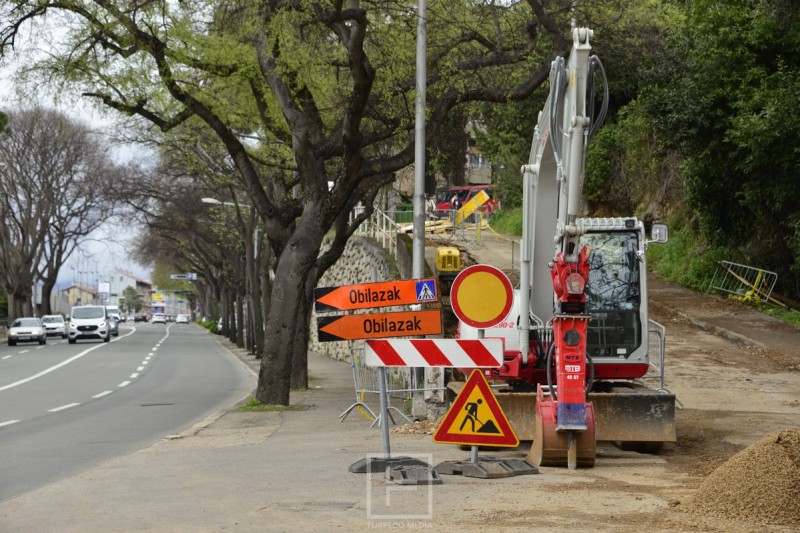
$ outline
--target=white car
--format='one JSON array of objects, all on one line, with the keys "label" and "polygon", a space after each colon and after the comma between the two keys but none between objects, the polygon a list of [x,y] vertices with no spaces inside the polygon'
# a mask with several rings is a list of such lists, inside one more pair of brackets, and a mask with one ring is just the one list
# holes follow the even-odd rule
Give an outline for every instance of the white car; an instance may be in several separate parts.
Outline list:
[{"label": "white car", "polygon": [[180,314],[176,316],[175,323],[178,324],[187,324],[189,323],[189,319],[188,315],[182,314]]},{"label": "white car", "polygon": [[8,332],[8,345],[13,346],[20,342],[37,342],[40,344],[46,344],[46,332],[40,320],[34,317],[22,317],[14,320],[10,326]]},{"label": "white car", "polygon": [[154,324],[159,323],[166,324],[167,322],[166,315],[163,313],[154,313],[152,316],[151,320],[151,324]]},{"label": "white car", "polygon": [[67,324],[63,316],[59,314],[60,315],[44,315],[41,320],[45,329],[47,335],[58,335],[66,339],[68,335],[67,330]]},{"label": "white car", "polygon": [[111,337],[109,327],[107,314],[105,306],[97,305],[86,305],[84,306],[76,306],[72,308],[69,321],[68,342],[73,345],[80,339],[99,339],[105,342],[109,342]]}]

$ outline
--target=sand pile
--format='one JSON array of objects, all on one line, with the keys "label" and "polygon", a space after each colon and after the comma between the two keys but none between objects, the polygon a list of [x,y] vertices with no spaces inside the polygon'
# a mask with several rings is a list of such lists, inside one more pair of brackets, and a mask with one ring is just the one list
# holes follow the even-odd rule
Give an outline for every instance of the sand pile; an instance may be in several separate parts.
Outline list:
[{"label": "sand pile", "polygon": [[782,430],[770,434],[732,457],[709,475],[686,506],[687,511],[736,520],[744,520],[761,524],[800,525],[800,430]]}]

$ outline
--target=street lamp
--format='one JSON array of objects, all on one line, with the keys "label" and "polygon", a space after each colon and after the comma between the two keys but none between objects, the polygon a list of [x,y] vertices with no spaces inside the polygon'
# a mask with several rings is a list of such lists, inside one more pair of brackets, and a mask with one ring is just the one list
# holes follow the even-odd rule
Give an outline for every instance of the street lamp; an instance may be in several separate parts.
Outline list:
[{"label": "street lamp", "polygon": [[201,199],[201,202],[214,205],[223,205],[227,206],[238,207],[246,209],[250,208],[248,205],[221,201],[215,198],[205,197]]}]

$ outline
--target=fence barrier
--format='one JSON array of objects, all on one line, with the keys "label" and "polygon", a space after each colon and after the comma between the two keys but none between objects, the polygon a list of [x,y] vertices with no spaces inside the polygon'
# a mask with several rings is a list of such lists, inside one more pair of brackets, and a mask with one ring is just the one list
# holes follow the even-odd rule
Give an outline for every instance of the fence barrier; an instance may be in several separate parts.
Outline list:
[{"label": "fence barrier", "polygon": [[[367,398],[380,401],[379,367],[370,367],[365,364],[363,341],[356,346],[352,347],[350,355],[355,391],[355,402],[339,415],[341,422],[356,408],[362,415],[371,420],[373,426],[381,424],[380,417],[375,415],[375,410],[371,408],[367,402]],[[416,392],[436,391],[445,390],[445,388],[421,388],[413,385],[413,367],[394,367],[385,369],[385,374],[388,415],[392,423],[396,423],[392,417],[391,412],[397,413],[408,422],[414,421],[400,409],[391,405],[391,400],[399,401],[404,404],[412,399],[412,394]]]},{"label": "fence barrier", "polygon": [[710,283],[710,288],[719,290],[730,294],[741,302],[769,302],[771,294],[777,280],[777,273],[749,266],[727,261],[719,261],[717,269]]}]

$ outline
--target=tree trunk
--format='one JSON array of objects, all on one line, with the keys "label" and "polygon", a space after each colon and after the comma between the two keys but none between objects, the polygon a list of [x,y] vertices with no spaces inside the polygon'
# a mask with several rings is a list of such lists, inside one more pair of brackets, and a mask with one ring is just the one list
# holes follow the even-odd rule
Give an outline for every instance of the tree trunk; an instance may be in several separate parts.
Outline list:
[{"label": "tree trunk", "polygon": [[44,282],[42,286],[41,293],[42,297],[41,310],[42,315],[47,315],[52,314],[51,299],[52,293],[55,286],[55,278],[53,278],[51,282],[49,279]]},{"label": "tree trunk", "polygon": [[261,337],[260,348],[256,356],[260,360],[263,356],[266,339],[265,340],[265,333],[266,326],[269,319],[271,306],[271,285],[270,281],[271,261],[271,249],[266,238],[263,247],[263,253],[260,255],[259,272],[261,276],[261,295],[263,306],[263,311],[262,322],[259,329]]},{"label": "tree trunk", "polygon": [[296,341],[292,362],[291,385],[292,389],[308,389],[308,349],[310,330],[310,302],[313,301],[313,291],[316,275],[310,273],[306,282],[306,286],[305,295],[298,304],[298,308],[296,324],[296,331],[295,335]]},{"label": "tree trunk", "polygon": [[236,340],[235,340],[237,347],[242,348],[244,347],[244,327],[245,323],[244,308],[243,304],[244,296],[243,294],[238,294],[235,300],[234,327],[236,334]]},{"label": "tree trunk", "polygon": [[279,258],[275,276],[283,282],[274,285],[271,297],[269,318],[265,334],[265,344],[256,393],[256,399],[262,403],[271,404],[289,405],[290,397],[293,356],[300,350],[305,350],[307,337],[299,337],[297,320],[301,318],[302,302],[306,300],[306,287],[318,255],[324,232],[313,224],[301,220],[300,225],[290,239]]}]

